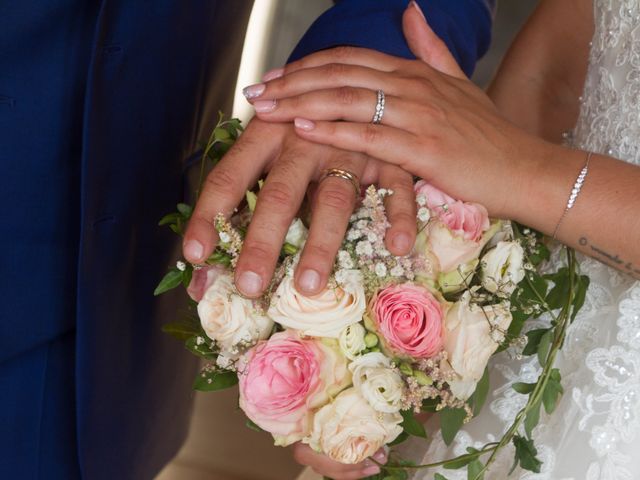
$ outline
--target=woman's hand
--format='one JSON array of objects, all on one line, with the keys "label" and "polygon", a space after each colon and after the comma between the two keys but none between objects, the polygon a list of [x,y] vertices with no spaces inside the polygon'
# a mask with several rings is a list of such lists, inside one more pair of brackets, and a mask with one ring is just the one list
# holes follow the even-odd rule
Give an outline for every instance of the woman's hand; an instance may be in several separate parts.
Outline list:
[{"label": "woman's hand", "polygon": [[[301,443],[296,443],[291,447],[293,452],[294,459],[301,465],[310,467],[313,471],[321,475],[332,478],[334,480],[355,480],[374,475],[380,472],[380,468],[373,461],[369,460],[353,465],[347,465],[336,462],[327,457],[312,450],[308,445]],[[384,449],[380,449],[372,458],[377,462],[383,464],[387,463],[387,454]]]},{"label": "woman's hand", "polygon": [[[494,216],[514,218],[514,207],[521,204],[517,197],[526,194],[527,181],[536,167],[535,158],[543,157],[544,143],[520,130],[501,117],[485,93],[470,82],[459,69],[446,47],[429,28],[417,8],[410,6],[405,13],[405,30],[415,53],[424,60],[406,60],[356,48],[320,52],[286,66],[283,76],[267,83],[261,95],[253,100],[258,117],[269,122],[295,121],[297,134],[307,140],[357,152],[397,165],[417,176],[428,179],[438,187],[459,198],[483,203]],[[381,126],[371,124],[377,97],[376,90],[383,86],[386,94],[386,106]]]}]

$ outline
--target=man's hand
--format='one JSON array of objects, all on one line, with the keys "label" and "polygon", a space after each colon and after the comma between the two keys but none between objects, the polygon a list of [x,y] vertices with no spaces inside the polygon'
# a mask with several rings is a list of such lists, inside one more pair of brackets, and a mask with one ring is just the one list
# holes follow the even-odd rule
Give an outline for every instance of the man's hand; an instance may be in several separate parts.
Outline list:
[{"label": "man's hand", "polygon": [[[254,118],[242,136],[208,176],[185,235],[183,246],[185,258],[192,263],[203,263],[213,251],[218,240],[213,221],[219,212],[229,217],[243,198],[247,189],[252,188],[260,177],[269,172],[259,196],[257,205],[236,269],[236,286],[246,297],[259,297],[269,285],[286,234],[304,199],[310,184],[319,181],[327,168],[338,168],[352,172],[360,178],[362,184],[376,183],[395,192],[387,202],[389,220],[392,226],[387,232],[386,246],[395,255],[406,255],[412,248],[416,234],[415,207],[412,176],[397,167],[370,160],[367,156],[305,141],[296,135],[291,124],[270,124]],[[296,272],[296,286],[302,293],[310,295],[320,292],[325,286],[331,272],[336,254],[342,242],[356,199],[353,184],[341,178],[327,177],[319,183],[312,198],[312,216],[309,235]]]}]

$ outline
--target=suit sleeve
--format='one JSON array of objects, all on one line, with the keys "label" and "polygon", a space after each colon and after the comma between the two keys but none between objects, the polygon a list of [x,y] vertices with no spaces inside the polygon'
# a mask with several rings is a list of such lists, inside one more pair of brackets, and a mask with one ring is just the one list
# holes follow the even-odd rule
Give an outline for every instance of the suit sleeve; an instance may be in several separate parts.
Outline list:
[{"label": "suit sleeve", "polygon": [[[406,58],[414,58],[407,45],[402,32],[402,15],[408,4],[407,0],[341,0],[316,20],[303,37],[288,60],[293,61],[320,50],[345,45],[367,48]],[[477,60],[486,52],[490,43],[493,12],[495,0],[417,0],[434,31],[445,42],[463,70],[470,76],[474,69]]]}]

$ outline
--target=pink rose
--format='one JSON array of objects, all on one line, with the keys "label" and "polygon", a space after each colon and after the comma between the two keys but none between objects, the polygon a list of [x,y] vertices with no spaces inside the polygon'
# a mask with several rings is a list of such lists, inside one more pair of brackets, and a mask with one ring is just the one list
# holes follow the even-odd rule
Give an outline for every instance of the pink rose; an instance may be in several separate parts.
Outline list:
[{"label": "pink rose", "polygon": [[426,288],[409,283],[390,286],[380,291],[372,300],[373,304],[372,311],[375,323],[379,332],[384,338],[385,342],[389,348],[398,354],[409,356],[413,358],[426,358],[433,357],[443,349],[443,309],[441,304]]},{"label": "pink rose", "polygon": [[437,260],[439,273],[445,274],[456,270],[460,267],[476,260],[485,245],[492,236],[490,230],[491,225],[486,208],[481,205],[472,203],[466,203],[452,198],[426,182],[422,180],[415,184],[415,191],[418,197],[423,196],[426,208],[432,213],[430,220],[418,235],[415,248],[416,252],[428,258]]},{"label": "pink rose", "polygon": [[227,270],[221,265],[206,265],[199,269],[193,271],[192,278],[187,289],[187,293],[194,301],[199,302],[201,301],[205,293],[208,289],[222,273],[223,273]]},{"label": "pink rose", "polygon": [[273,435],[277,445],[286,446],[299,440],[308,435],[311,430],[314,412],[329,402],[332,397],[349,385],[351,379],[346,360],[335,341],[324,341],[301,337],[294,331],[288,330],[273,335],[269,340],[261,342],[241,358],[238,370],[239,378],[240,406],[248,417],[259,426]]},{"label": "pink rose", "polygon": [[425,196],[427,208],[437,215],[438,219],[448,227],[452,232],[466,240],[479,241],[484,231],[488,230],[490,225],[488,213],[485,207],[479,204],[473,203],[467,203],[454,199],[423,180],[415,184],[415,191],[417,195],[421,194]]}]

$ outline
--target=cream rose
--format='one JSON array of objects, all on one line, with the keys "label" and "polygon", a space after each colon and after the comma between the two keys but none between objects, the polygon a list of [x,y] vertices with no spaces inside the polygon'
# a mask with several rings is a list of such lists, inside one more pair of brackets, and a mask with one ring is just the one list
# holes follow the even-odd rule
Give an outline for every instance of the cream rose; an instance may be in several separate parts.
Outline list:
[{"label": "cream rose", "polygon": [[297,248],[301,248],[304,244],[307,238],[308,234],[308,230],[303,223],[299,218],[295,218],[292,222],[290,226],[286,235],[285,242]]},{"label": "cream rose", "polygon": [[381,413],[372,408],[355,388],[350,388],[339,394],[333,402],[320,409],[315,416],[311,435],[303,440],[315,450],[326,455],[335,461],[345,464],[356,464],[373,455],[379,448],[392,441],[402,432],[402,416],[398,413]]},{"label": "cream rose", "polygon": [[357,358],[349,365],[353,378],[354,386],[375,410],[384,413],[395,413],[401,410],[403,395],[405,391],[405,385],[399,373],[392,368],[391,360],[380,352],[371,352]]},{"label": "cream rose", "polygon": [[350,325],[343,329],[338,338],[339,346],[346,357],[350,360],[354,360],[358,354],[366,348],[365,340],[366,330],[361,323],[356,323],[351,325]]},{"label": "cream rose", "polygon": [[223,274],[218,276],[205,293],[197,308],[203,329],[209,338],[215,341],[223,352],[228,352],[232,356],[242,350],[253,345],[259,340],[267,338],[272,330],[273,322],[267,317],[257,312],[252,301],[237,294],[234,287],[232,277],[228,274]]},{"label": "cream rose", "polygon": [[336,288],[327,288],[319,294],[312,297],[305,296],[296,290],[293,277],[288,276],[284,278],[277,289],[268,312],[269,316],[277,323],[287,328],[298,330],[304,335],[321,337],[338,338],[343,329],[350,325],[360,322],[366,309],[366,302],[365,293],[360,273],[356,270],[343,270],[342,283]]},{"label": "cream rose", "polygon": [[503,297],[508,297],[513,293],[518,283],[525,277],[524,262],[524,251],[521,245],[517,242],[513,242],[500,241],[495,247],[485,254],[481,261],[481,275],[482,285],[489,291]]},{"label": "cream rose", "polygon": [[489,359],[498,347],[511,323],[512,317],[509,307],[501,304],[482,307],[470,304],[470,292],[465,292],[462,297],[448,312],[445,319],[444,348],[448,355],[448,362],[458,376],[456,380],[449,382],[452,392],[458,399],[467,400],[475,390],[477,382],[481,379]]}]

